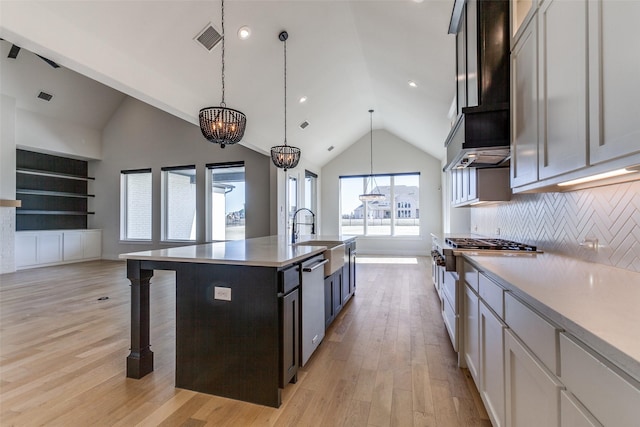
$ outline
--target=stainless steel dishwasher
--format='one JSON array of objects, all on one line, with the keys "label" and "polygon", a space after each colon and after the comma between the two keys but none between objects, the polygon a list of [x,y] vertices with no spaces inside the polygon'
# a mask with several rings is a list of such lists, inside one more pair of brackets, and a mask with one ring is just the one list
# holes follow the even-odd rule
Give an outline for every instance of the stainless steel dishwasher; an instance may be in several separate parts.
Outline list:
[{"label": "stainless steel dishwasher", "polygon": [[301,346],[301,366],[304,366],[324,337],[325,331],[324,306],[324,265],[329,261],[324,259],[323,255],[319,255],[308,260],[302,263],[302,298],[301,307],[302,329]]}]

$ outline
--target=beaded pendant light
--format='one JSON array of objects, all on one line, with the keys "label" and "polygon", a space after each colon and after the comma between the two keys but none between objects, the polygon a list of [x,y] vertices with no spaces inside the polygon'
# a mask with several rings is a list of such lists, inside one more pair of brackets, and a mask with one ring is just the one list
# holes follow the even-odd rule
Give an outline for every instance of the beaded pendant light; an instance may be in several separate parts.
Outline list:
[{"label": "beaded pendant light", "polygon": [[271,147],[271,158],[274,165],[279,168],[286,170],[291,169],[296,167],[300,159],[301,151],[299,148],[287,145],[287,68],[286,45],[286,41],[288,38],[288,34],[286,31],[282,31],[279,35],[279,40],[283,42],[284,50],[284,144]]},{"label": "beaded pendant light", "polygon": [[374,110],[369,110],[370,116],[370,174],[367,179],[365,189],[365,193],[359,195],[359,200],[363,202],[376,201],[380,201],[385,200],[385,195],[375,191],[379,191],[377,183],[373,174],[373,160],[372,162],[373,154],[373,147],[372,142],[373,138],[372,115]]},{"label": "beaded pendant light", "polygon": [[222,82],[222,100],[219,107],[209,107],[201,109],[199,113],[199,118],[200,128],[203,135],[209,142],[219,144],[222,149],[227,145],[231,145],[240,142],[244,135],[246,124],[246,118],[245,114],[237,110],[231,109],[226,107],[225,98],[225,38],[224,15],[224,0],[221,0],[221,26],[222,32],[221,36],[222,66],[221,78]]}]

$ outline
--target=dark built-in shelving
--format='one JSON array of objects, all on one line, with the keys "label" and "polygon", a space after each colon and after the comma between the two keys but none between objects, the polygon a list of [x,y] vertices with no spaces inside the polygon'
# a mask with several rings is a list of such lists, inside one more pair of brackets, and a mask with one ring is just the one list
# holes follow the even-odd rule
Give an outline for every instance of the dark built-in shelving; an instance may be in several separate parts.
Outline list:
[{"label": "dark built-in shelving", "polygon": [[88,182],[95,179],[88,176],[88,162],[80,160],[23,150],[16,150],[16,192],[22,202],[21,208],[16,208],[16,230],[87,229],[87,215],[95,213],[88,210],[88,199],[96,196],[88,193]]}]

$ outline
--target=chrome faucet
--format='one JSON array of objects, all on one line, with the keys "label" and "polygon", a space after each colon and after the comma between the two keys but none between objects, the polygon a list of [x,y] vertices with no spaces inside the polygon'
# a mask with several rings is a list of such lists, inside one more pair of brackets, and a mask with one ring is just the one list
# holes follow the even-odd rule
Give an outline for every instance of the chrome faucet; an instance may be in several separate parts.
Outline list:
[{"label": "chrome faucet", "polygon": [[[297,228],[296,226],[299,224],[302,225],[311,225],[311,234],[315,236],[315,215],[310,209],[306,208],[300,208],[294,212],[292,219],[292,224],[291,243],[294,244],[296,243],[298,235]],[[296,217],[299,212],[304,210],[308,211],[312,216],[312,223],[296,223]]]}]

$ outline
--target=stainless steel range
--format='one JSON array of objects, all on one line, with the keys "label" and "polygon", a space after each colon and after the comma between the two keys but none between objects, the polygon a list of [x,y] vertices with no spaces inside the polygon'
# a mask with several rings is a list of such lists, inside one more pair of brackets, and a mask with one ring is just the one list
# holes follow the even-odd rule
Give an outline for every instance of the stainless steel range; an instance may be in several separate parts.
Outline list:
[{"label": "stainless steel range", "polygon": [[443,242],[434,236],[433,241],[431,254],[434,260],[434,265],[444,266],[446,271],[456,271],[456,262],[454,252],[459,252],[464,250],[485,251],[505,251],[528,252],[538,252],[536,246],[530,245],[504,239],[486,238],[454,237],[446,237]]},{"label": "stainless steel range", "polygon": [[[512,252],[524,256],[533,256],[538,251],[537,247],[508,240],[478,237],[451,237],[443,238],[433,234],[432,247],[432,280],[440,300],[442,314],[446,328],[450,336],[454,351],[458,352],[460,348],[465,345],[460,337],[463,336],[463,323],[459,315],[464,310],[462,306],[466,291],[464,277],[467,272],[466,265],[460,258],[462,253],[481,252],[489,253]],[[465,366],[463,353],[459,351],[459,366]],[[470,292],[475,292],[472,288]]]}]

